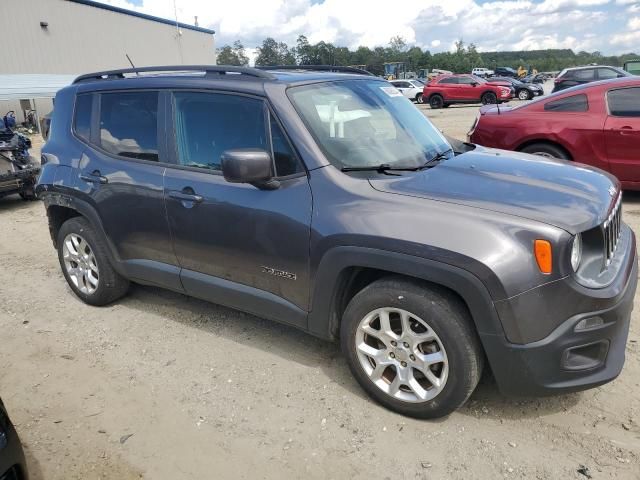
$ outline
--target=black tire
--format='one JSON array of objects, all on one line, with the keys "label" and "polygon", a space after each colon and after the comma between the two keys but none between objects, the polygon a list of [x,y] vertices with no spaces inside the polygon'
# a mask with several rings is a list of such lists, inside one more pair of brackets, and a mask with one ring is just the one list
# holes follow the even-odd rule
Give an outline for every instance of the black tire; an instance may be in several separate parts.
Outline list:
[{"label": "black tire", "polygon": [[451,105],[452,104],[446,103],[445,103],[441,106],[444,108],[449,108]]},{"label": "black tire", "polygon": [[[474,390],[482,374],[484,359],[483,351],[468,311],[462,302],[454,295],[448,291],[431,284],[416,282],[400,277],[391,276],[374,282],[355,295],[348,305],[343,315],[340,334],[342,350],[347,359],[351,371],[364,390],[373,398],[386,407],[401,414],[418,418],[439,418],[449,414],[464,404]],[[403,309],[422,319],[427,319],[428,325],[438,336],[446,353],[449,371],[448,376],[441,391],[430,400],[412,403],[395,398],[380,389],[369,377],[360,362],[356,347],[356,337],[360,322],[370,313],[377,309],[385,307]]]},{"label": "black tire", "polygon": [[444,103],[443,97],[442,96],[438,94],[433,94],[429,99],[429,103],[431,108],[434,109],[438,109],[443,107]]},{"label": "black tire", "polygon": [[425,103],[424,102],[423,95],[422,93],[418,93],[415,99],[416,103],[421,104]]},{"label": "black tire", "polygon": [[521,89],[520,91],[519,89],[517,96],[519,100],[529,100],[532,98],[532,94],[529,90],[525,89]]},{"label": "black tire", "polygon": [[[62,271],[70,287],[81,300],[90,305],[101,306],[109,304],[125,295],[128,290],[130,282],[115,271],[108,258],[106,243],[96,232],[87,220],[83,217],[74,217],[64,222],[59,231],[57,237],[58,256]],[[90,293],[82,292],[73,282],[67,270],[63,256],[63,246],[65,239],[70,234],[76,234],[81,236],[86,242],[93,253],[98,269],[98,284],[94,292]]]},{"label": "black tire", "polygon": [[482,95],[481,99],[481,103],[484,105],[491,104],[497,104],[498,102],[496,94],[493,92],[486,92]]},{"label": "black tire", "polygon": [[526,153],[547,157],[551,157],[566,160],[570,160],[570,157],[564,149],[553,144],[542,142],[529,145],[525,147],[520,150],[521,152]]}]

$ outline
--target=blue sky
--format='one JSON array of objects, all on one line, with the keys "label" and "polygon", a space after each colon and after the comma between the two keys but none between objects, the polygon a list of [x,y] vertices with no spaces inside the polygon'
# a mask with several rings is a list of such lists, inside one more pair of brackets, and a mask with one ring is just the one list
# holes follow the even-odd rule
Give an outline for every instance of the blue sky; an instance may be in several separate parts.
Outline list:
[{"label": "blue sky", "polygon": [[[265,37],[270,36],[293,45],[298,35],[305,34],[312,43],[322,40],[347,47],[386,45],[392,36],[401,35],[410,43],[435,52],[450,50],[457,39],[475,43],[481,51],[498,50],[528,50],[542,48],[571,48],[575,50],[600,51],[605,54],[619,54],[635,50],[640,54],[640,0],[413,0],[403,3],[386,0],[243,0],[228,2],[216,2],[205,0],[175,0],[179,22],[192,23],[197,14],[201,26],[213,28],[216,32],[216,42],[219,47],[238,39],[250,48],[258,46]],[[99,0],[110,4],[168,18],[174,19],[174,0]]]}]

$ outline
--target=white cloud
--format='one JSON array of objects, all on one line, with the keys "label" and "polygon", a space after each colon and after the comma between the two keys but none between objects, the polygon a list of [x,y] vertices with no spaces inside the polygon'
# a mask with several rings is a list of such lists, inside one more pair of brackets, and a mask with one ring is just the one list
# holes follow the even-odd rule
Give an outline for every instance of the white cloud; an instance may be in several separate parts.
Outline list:
[{"label": "white cloud", "polygon": [[640,17],[632,17],[628,22],[628,28],[632,30],[640,30]]},{"label": "white cloud", "polygon": [[[414,0],[407,5],[390,4],[388,0],[325,0],[320,2],[309,0],[249,0],[218,2],[198,0],[175,0],[179,22],[192,23],[194,16],[198,16],[199,24],[216,30],[218,46],[240,39],[248,48],[256,48],[267,35],[294,46],[297,35],[305,34],[311,42],[325,41],[352,48],[364,45],[371,47],[387,45],[391,36],[400,35],[410,44],[438,51],[450,48],[457,39],[462,38],[468,43],[474,42],[481,50],[505,50],[551,48],[591,49],[614,53],[614,48],[630,47],[627,41],[622,40],[638,29],[638,19],[625,20],[629,14],[624,10],[638,7],[640,0],[542,0],[496,0],[481,4],[474,0]],[[167,18],[174,19],[173,0],[100,0],[108,3]],[[616,37],[618,44],[609,39]]]}]

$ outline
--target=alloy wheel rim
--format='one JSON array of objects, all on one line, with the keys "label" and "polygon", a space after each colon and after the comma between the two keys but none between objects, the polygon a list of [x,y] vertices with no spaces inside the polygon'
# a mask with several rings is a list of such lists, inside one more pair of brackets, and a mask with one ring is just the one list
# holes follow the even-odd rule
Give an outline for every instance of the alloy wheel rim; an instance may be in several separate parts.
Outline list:
[{"label": "alloy wheel rim", "polygon": [[528,99],[528,93],[525,91],[521,91],[519,94],[519,98],[520,100],[524,100]]},{"label": "alloy wheel rim", "polygon": [[63,258],[66,271],[74,286],[83,293],[88,295],[92,294],[97,290],[99,283],[99,271],[96,258],[90,246],[83,237],[75,233],[71,233],[66,236],[63,243]]},{"label": "alloy wheel rim", "polygon": [[374,310],[366,315],[359,324],[356,332],[355,346],[359,362],[362,369],[376,387],[394,399],[410,403],[426,402],[436,397],[444,388],[448,379],[449,367],[446,351],[440,339],[433,329],[421,318],[403,309],[388,307]]}]

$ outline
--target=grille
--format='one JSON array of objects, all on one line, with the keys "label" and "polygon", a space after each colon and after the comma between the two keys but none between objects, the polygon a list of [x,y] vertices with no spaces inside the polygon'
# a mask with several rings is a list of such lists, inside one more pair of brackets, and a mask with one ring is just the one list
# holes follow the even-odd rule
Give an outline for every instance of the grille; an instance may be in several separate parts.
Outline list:
[{"label": "grille", "polygon": [[615,253],[620,236],[622,219],[622,212],[621,203],[622,195],[620,194],[609,216],[603,225],[604,244],[605,254],[605,263],[607,267],[609,265]]}]

